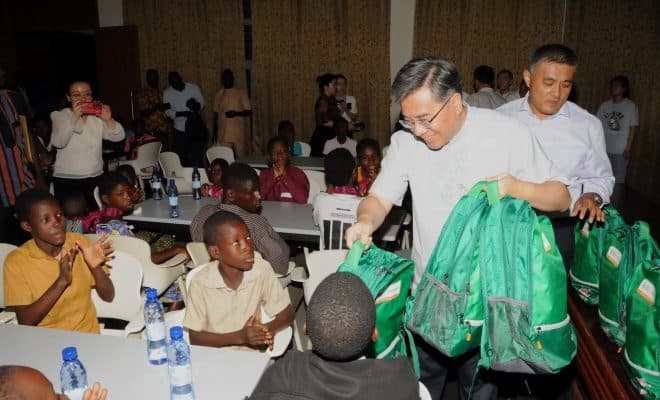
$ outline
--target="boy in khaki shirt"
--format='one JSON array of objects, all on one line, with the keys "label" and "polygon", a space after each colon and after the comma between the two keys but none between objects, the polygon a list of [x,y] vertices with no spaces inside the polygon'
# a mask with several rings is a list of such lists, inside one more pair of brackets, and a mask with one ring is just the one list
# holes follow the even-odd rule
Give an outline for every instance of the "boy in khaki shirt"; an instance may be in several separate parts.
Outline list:
[{"label": "boy in khaki shirt", "polygon": [[[294,314],[287,292],[281,286],[268,263],[254,254],[253,245],[247,227],[241,218],[234,214],[226,211],[218,211],[206,220],[203,227],[204,239],[209,253],[214,261],[198,268],[203,268],[190,283],[185,316],[183,325],[189,329],[191,344],[219,347],[230,346],[245,346],[261,349],[272,346],[275,333],[293,323]],[[261,309],[274,318],[270,323],[262,324],[260,318]]]}]

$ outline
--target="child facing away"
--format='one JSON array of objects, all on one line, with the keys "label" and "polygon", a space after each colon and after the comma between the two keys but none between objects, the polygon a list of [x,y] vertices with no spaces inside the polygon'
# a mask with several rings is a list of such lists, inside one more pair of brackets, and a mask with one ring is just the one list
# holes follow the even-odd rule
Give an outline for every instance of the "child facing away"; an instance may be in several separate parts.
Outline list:
[{"label": "child facing away", "polygon": [[[275,333],[291,324],[294,317],[294,313],[287,290],[282,288],[271,267],[263,259],[255,258],[253,242],[247,227],[240,217],[228,211],[217,211],[204,222],[203,229],[204,242],[213,261],[197,268],[203,268],[190,282],[183,325],[189,329],[191,344],[216,347],[233,346],[246,346],[257,349],[272,348]],[[275,318],[269,323],[261,323],[261,309],[267,314]]]},{"label": "child facing away", "polygon": [[308,197],[310,184],[304,172],[295,166],[290,165],[290,153],[286,140],[282,137],[277,136],[270,139],[267,146],[269,168],[261,171],[259,176],[261,197],[265,200],[288,202],[295,202],[301,204],[306,204]]},{"label": "child facing away", "polygon": [[78,191],[73,191],[65,194],[62,199],[61,206],[63,213],[66,218],[66,231],[80,234],[84,234],[83,223],[84,219],[90,214],[89,208],[87,204],[86,199],[83,193]]},{"label": "child facing away", "polygon": [[215,198],[221,200],[223,193],[221,184],[223,171],[227,169],[228,163],[225,159],[217,158],[212,161],[208,170],[208,177],[211,184],[206,184],[206,183],[201,186],[201,193],[203,197],[210,197]]},{"label": "child facing away", "polygon": [[220,210],[232,212],[242,218],[248,228],[256,250],[260,252],[264,259],[270,263],[276,274],[285,276],[289,271],[289,248],[286,243],[273,228],[265,217],[259,214],[261,206],[259,187],[259,179],[254,169],[246,164],[235,162],[228,167],[222,176],[223,197],[221,202],[215,205],[207,205],[201,208],[195,216],[190,226],[191,240],[199,242],[203,241],[203,227],[205,222],[211,215]]},{"label": "child facing away", "polygon": [[[99,181],[99,192],[103,206],[100,210],[91,213],[84,224],[85,232],[89,232],[94,233],[98,224],[107,222],[113,219],[121,219],[123,215],[132,212],[134,205],[130,197],[130,187],[128,182],[120,175],[114,172],[110,172],[102,175]],[[185,247],[176,245],[170,241],[170,247],[166,248],[152,248],[151,259],[153,263],[158,264],[162,263],[178,254],[188,255]],[[139,232],[136,236],[140,237]]]},{"label": "child facing away", "polygon": [[324,160],[324,164],[326,177],[327,191],[319,193],[314,202],[313,218],[314,222],[320,229],[320,249],[338,249],[345,248],[343,236],[345,230],[356,221],[357,209],[361,200],[354,185],[355,173],[355,158],[344,148],[331,151]]},{"label": "child facing away", "polygon": [[357,145],[357,158],[358,164],[356,178],[357,187],[359,196],[363,197],[367,195],[371,186],[380,172],[382,156],[379,144],[376,140],[370,138],[366,138],[359,141]]},{"label": "child facing away", "polygon": [[321,282],[314,292],[309,302],[306,315],[305,332],[312,342],[313,350],[303,352],[289,351],[265,371],[250,397],[251,400],[274,399],[395,399],[419,400],[419,385],[407,358],[383,359],[368,359],[364,358],[371,341],[377,339],[375,308],[373,297],[359,277],[351,273],[339,272],[330,275]]},{"label": "child facing away", "polygon": [[112,243],[105,235],[92,244],[88,239],[79,234],[66,232],[66,221],[59,204],[51,194],[34,189],[29,189],[21,194],[16,201],[16,213],[22,229],[31,234],[32,238],[7,256],[4,266],[4,298],[7,309],[16,313],[19,324],[92,333],[100,333],[96,310],[91,298],[91,289],[95,289],[102,300],[111,302],[115,294],[114,286],[105,267],[105,263],[111,259],[110,255],[113,250]]},{"label": "child facing away", "polygon": [[287,143],[287,147],[289,150],[291,155],[295,157],[302,156],[303,154],[301,143],[295,140],[295,130],[294,126],[292,122],[288,120],[283,120],[278,123],[278,129],[277,136],[281,136],[285,139]]},{"label": "child facing away", "polygon": [[333,129],[335,137],[326,141],[323,150],[323,154],[326,156],[332,151],[339,148],[343,148],[349,151],[352,157],[356,157],[356,150],[357,142],[348,136],[349,130],[348,122],[340,116],[334,120]]}]

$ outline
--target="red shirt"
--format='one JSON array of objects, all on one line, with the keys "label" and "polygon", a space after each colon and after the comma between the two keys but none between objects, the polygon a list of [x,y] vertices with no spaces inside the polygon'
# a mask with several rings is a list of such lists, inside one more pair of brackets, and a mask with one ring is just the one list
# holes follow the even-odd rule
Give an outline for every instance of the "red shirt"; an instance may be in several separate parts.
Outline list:
[{"label": "red shirt", "polygon": [[302,204],[306,203],[309,195],[309,183],[307,178],[303,171],[296,167],[290,165],[285,168],[285,174],[279,177],[275,178],[274,173],[272,168],[262,170],[259,177],[260,181],[260,196],[264,200],[290,202],[294,202]]}]

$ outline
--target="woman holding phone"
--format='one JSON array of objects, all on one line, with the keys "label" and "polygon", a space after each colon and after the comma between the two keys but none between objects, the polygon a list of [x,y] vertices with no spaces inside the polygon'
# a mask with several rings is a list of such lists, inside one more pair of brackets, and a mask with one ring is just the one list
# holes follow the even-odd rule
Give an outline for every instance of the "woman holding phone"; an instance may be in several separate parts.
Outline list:
[{"label": "woman holding phone", "polygon": [[311,154],[312,157],[319,157],[323,156],[323,148],[327,140],[334,137],[333,122],[340,115],[338,106],[335,98],[336,92],[336,75],[328,73],[320,76],[316,79],[320,92],[320,95],[316,101],[314,109],[315,119],[315,130],[310,140]]},{"label": "woman holding phone", "polygon": [[123,127],[112,118],[110,106],[94,101],[90,84],[83,81],[75,81],[69,85],[66,98],[70,106],[51,113],[52,127],[51,143],[57,150],[57,156],[53,168],[53,175],[54,195],[60,201],[65,194],[75,191],[81,191],[85,196],[88,207],[92,210],[98,208],[92,193],[97,183],[97,179],[103,172],[102,143],[104,139],[116,142],[121,141],[125,136]]}]

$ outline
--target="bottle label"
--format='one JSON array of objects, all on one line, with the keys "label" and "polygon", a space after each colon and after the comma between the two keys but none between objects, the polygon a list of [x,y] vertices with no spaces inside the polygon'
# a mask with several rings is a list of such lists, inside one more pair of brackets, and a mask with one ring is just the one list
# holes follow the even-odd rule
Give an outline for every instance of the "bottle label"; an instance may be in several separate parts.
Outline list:
[{"label": "bottle label", "polygon": [[151,360],[155,360],[159,361],[162,360],[161,364],[166,362],[167,358],[166,345],[164,345],[156,348],[149,348],[148,346],[148,359]]},{"label": "bottle label", "polygon": [[180,365],[178,366],[170,366],[170,384],[174,387],[179,386],[183,386],[192,384],[192,374],[190,365]]},{"label": "bottle label", "polygon": [[159,181],[153,181],[151,185],[153,190],[157,190],[161,189],[161,182]]},{"label": "bottle label", "polygon": [[178,206],[178,197],[173,196],[169,196],[171,197],[168,197],[169,201],[169,205],[170,207],[174,207]]},{"label": "bottle label", "polygon": [[147,338],[152,341],[166,340],[165,324],[162,322],[160,323],[151,323],[146,325],[146,330]]},{"label": "bottle label", "polygon": [[201,188],[201,181],[199,180],[193,180],[192,184],[192,188],[194,189],[198,189]]},{"label": "bottle label", "polygon": [[86,385],[85,387],[68,390],[64,391],[64,394],[71,400],[83,400],[84,393],[87,389]]}]

